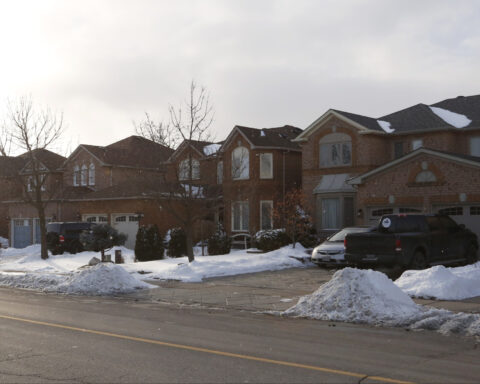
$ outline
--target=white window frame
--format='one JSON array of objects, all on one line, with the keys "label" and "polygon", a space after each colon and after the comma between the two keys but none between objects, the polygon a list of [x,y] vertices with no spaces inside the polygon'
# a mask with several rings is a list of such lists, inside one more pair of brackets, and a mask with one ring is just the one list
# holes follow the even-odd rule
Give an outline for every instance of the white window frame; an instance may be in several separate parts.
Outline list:
[{"label": "white window frame", "polygon": [[470,153],[471,156],[475,156],[480,157],[480,136],[474,136],[469,139]]},{"label": "white window frame", "polygon": [[75,165],[73,169],[73,185],[75,186],[79,186],[79,181],[80,169],[78,165]]},{"label": "white window frame", "polygon": [[[260,229],[262,230],[266,230],[273,229],[273,201],[271,200],[261,200],[260,203]],[[264,204],[266,204],[270,205],[270,227],[268,228],[264,228],[263,223],[263,209],[262,209]]]},{"label": "white window frame", "polygon": [[[352,166],[353,160],[353,152],[352,139],[350,135],[343,133],[339,133],[335,132],[326,135],[319,140],[318,145],[319,150],[318,159],[319,168],[342,167],[347,167]],[[331,158],[333,151],[333,147],[336,147],[338,152],[338,162],[333,162]],[[344,151],[344,146],[348,146],[349,156],[348,162],[345,162]]]},{"label": "white window frame", "polygon": [[[248,232],[249,230],[250,215],[249,208],[249,202],[247,201],[236,201],[232,203],[231,210],[231,224],[232,232]],[[239,229],[235,229],[235,215],[234,217],[235,210],[235,206],[236,204],[240,204],[241,209],[239,211],[240,216],[239,219]],[[245,209],[247,210],[248,218],[247,228],[245,229],[244,230],[243,214],[243,210]]]},{"label": "white window frame", "polygon": [[191,180],[196,180],[200,179],[200,162],[196,159],[195,158],[189,159],[188,158],[183,160],[179,163],[179,172],[178,176],[179,180],[190,180],[190,161],[191,163]]},{"label": "white window frame", "polygon": [[[235,148],[232,152],[231,160],[232,170],[231,168],[232,174],[232,180],[245,180],[249,179],[250,157],[250,151],[245,146],[240,146]],[[235,159],[236,154],[241,152],[240,164],[238,165],[242,168],[239,174],[238,169],[239,171],[237,164],[239,163]]]},{"label": "white window frame", "polygon": [[92,162],[89,166],[88,173],[88,183],[90,186],[94,186],[95,184],[95,166]]},{"label": "white window frame", "polygon": [[[273,179],[273,153],[262,153],[259,155],[260,159],[260,170],[259,175],[260,173],[260,179]],[[264,158],[269,158],[270,164],[270,168],[268,173],[266,174],[262,174],[263,169],[262,165],[265,161]]]},{"label": "white window frame", "polygon": [[85,164],[83,164],[80,171],[80,182],[81,186],[87,186],[88,168]]},{"label": "white window frame", "polygon": [[415,139],[411,141],[412,151],[413,151],[422,147],[423,147],[423,139]]}]

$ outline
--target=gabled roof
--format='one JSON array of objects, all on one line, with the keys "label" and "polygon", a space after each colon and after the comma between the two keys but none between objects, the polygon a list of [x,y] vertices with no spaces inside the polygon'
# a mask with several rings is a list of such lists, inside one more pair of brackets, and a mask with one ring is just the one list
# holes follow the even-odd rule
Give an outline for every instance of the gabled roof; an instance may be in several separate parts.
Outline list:
[{"label": "gabled roof", "polygon": [[[49,171],[54,171],[59,169],[62,165],[66,159],[65,157],[57,154],[51,151],[44,149],[36,149],[32,151],[33,157],[39,162],[45,166]],[[29,163],[30,159],[30,154],[27,152],[17,157],[24,159],[25,163],[25,167]]]},{"label": "gabled roof", "polygon": [[236,132],[240,133],[250,144],[254,148],[270,148],[291,150],[296,151],[300,151],[300,146],[291,140],[295,139],[302,131],[300,128],[288,125],[282,127],[270,128],[264,128],[260,129],[241,126],[236,125],[224,142],[220,150],[223,150],[232,138]]},{"label": "gabled roof", "polygon": [[173,151],[172,149],[139,136],[132,136],[104,147],[91,145],[81,144],[72,154],[69,159],[74,157],[80,148],[84,149],[99,160],[103,165],[110,166],[118,166],[140,168],[145,168],[156,169],[169,158]]},{"label": "gabled roof", "polygon": [[206,148],[216,145],[220,145],[222,143],[216,143],[208,141],[188,140],[184,140],[172,154],[169,159],[169,161],[173,161],[177,157],[188,147],[192,148],[202,157],[207,157],[216,154],[216,151],[209,151],[207,154]]},{"label": "gabled roof", "polygon": [[352,178],[346,181],[348,184],[355,185],[362,184],[365,179],[382,172],[388,169],[411,159],[421,154],[426,154],[436,156],[448,160],[453,161],[472,166],[480,167],[480,157],[466,155],[448,152],[431,149],[422,147],[405,155],[404,156],[384,164],[376,168],[361,175]]},{"label": "gabled roof", "polygon": [[0,177],[13,177],[17,175],[25,165],[26,160],[20,157],[0,156]]},{"label": "gabled roof", "polygon": [[[363,132],[386,134],[399,134],[441,130],[467,128],[480,128],[480,95],[466,96],[460,96],[455,98],[449,99],[430,105],[422,104],[418,104],[390,114],[375,118],[332,109],[329,110],[305,129],[294,141],[305,141],[307,137],[331,117],[334,116],[350,124]],[[431,108],[442,108],[444,113],[457,115],[453,117],[453,121],[462,119],[467,122],[461,126],[457,126],[450,121],[447,121]],[[384,122],[389,127],[386,131],[380,126],[380,122]]]}]

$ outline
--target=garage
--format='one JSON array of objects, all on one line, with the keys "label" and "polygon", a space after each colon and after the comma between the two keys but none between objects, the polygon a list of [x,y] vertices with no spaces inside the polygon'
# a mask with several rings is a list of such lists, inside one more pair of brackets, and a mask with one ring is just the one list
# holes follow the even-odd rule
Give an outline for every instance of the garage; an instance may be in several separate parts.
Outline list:
[{"label": "garage", "polygon": [[476,233],[480,241],[480,204],[475,204],[473,205],[466,205],[444,206],[438,206],[434,207],[434,212],[449,215],[453,219],[459,224],[463,224],[469,229]]},{"label": "garage", "polygon": [[128,214],[112,214],[112,225],[119,233],[123,233],[128,236],[125,245],[127,248],[134,249],[136,237],[138,231],[139,225],[139,220],[138,215],[132,213]]},{"label": "garage", "polygon": [[13,219],[13,237],[12,242],[14,248],[24,248],[32,244],[32,234],[31,219]]},{"label": "garage", "polygon": [[108,215],[106,214],[85,214],[83,215],[82,216],[82,221],[84,221],[99,224],[107,224],[108,222]]}]

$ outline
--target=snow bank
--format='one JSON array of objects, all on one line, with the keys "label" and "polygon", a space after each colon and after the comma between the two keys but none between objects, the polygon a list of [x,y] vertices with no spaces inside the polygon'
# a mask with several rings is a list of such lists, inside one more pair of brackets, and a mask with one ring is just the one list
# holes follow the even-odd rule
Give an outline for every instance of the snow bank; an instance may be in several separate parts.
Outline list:
[{"label": "snow bank", "polygon": [[473,297],[480,296],[480,262],[475,263],[477,264],[454,268],[447,268],[443,266],[437,266],[424,270],[415,271],[413,270],[405,271],[395,282],[396,285],[409,295],[413,297],[433,298],[443,300],[460,300]]},{"label": "snow bank", "polygon": [[48,273],[22,273],[18,272],[8,273],[0,273],[0,286],[6,286],[19,288],[41,290],[41,291],[71,294],[96,295],[109,295],[130,293],[138,289],[146,289],[155,287],[134,278],[120,266],[108,263],[110,264],[99,264],[93,267],[85,267],[85,269],[67,275],[63,275]]},{"label": "snow bank", "polygon": [[433,113],[435,114],[447,123],[457,128],[463,128],[467,126],[471,123],[470,119],[464,115],[456,113],[451,111],[436,107],[430,107]]},{"label": "snow bank", "polygon": [[379,272],[346,268],[335,273],[331,280],[310,295],[300,298],[297,304],[282,313],[283,315],[310,318],[322,320],[339,321],[385,326],[401,326],[419,330],[424,329],[435,330],[445,334],[456,333],[464,335],[480,336],[480,315],[457,313],[422,306],[413,302],[411,298],[383,274]]},{"label": "snow bank", "polygon": [[206,156],[209,156],[217,153],[221,146],[221,144],[211,144],[203,147],[203,151]]}]

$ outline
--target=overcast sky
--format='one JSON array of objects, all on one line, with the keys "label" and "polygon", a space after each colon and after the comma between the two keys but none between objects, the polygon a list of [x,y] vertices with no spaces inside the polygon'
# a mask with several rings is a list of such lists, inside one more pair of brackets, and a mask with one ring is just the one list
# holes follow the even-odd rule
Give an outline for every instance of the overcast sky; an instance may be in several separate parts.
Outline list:
[{"label": "overcast sky", "polygon": [[167,119],[167,104],[179,105],[187,96],[191,78],[207,87],[215,110],[214,133],[219,141],[237,124],[260,128],[290,124],[304,128],[330,108],[377,117],[421,102],[430,104],[453,96],[480,94],[480,1],[402,0],[329,1],[325,0],[256,1],[164,1],[158,0],[30,1],[0,1],[0,38],[2,53],[0,63],[0,100],[4,106],[7,99],[30,94],[35,102],[63,112],[68,127],[67,136],[72,148],[81,143],[106,145],[134,133],[133,120],[140,120],[146,110],[156,119]]}]

